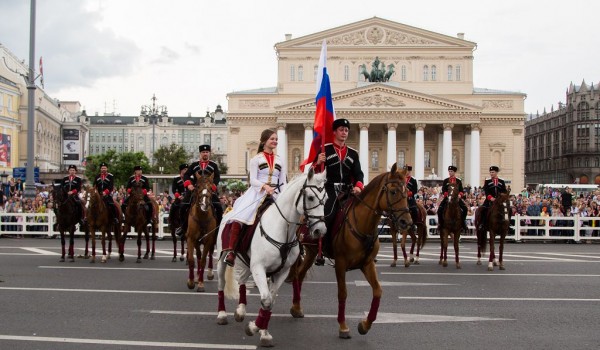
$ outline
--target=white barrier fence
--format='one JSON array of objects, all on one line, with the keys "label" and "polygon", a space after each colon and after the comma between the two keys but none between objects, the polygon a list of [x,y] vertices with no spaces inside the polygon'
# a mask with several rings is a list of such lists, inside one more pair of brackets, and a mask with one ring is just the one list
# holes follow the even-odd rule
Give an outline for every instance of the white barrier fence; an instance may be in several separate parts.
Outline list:
[{"label": "white barrier fence", "polygon": [[[511,229],[506,240],[519,241],[529,240],[548,241],[552,240],[561,241],[600,241],[600,217],[548,217],[516,216],[512,219]],[[0,235],[21,235],[54,237],[60,233],[54,230],[55,217],[54,213],[0,213]],[[171,237],[167,223],[168,213],[160,213],[159,218],[160,226],[156,237],[160,239]],[[439,233],[437,229],[437,216],[428,216],[426,221],[430,239],[439,239]],[[472,223],[474,218],[470,215],[467,219],[468,232],[460,234],[462,239],[476,239],[475,228]],[[388,226],[379,225],[381,239],[391,239]],[[75,235],[83,236],[84,232],[76,230]]]}]

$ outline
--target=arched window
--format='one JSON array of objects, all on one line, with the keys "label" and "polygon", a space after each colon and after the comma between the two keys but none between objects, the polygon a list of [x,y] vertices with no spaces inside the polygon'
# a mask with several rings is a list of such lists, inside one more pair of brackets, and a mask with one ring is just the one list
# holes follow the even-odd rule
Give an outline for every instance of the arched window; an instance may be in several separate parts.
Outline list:
[{"label": "arched window", "polygon": [[423,70],[423,81],[428,81],[429,71],[429,67],[426,65],[424,65]]},{"label": "arched window", "polygon": [[431,70],[431,81],[436,81],[437,77],[437,67],[434,65],[432,65]]},{"label": "arched window", "polygon": [[162,137],[161,142],[161,146],[168,146],[169,143],[168,138],[169,137],[166,136]]},{"label": "arched window", "polygon": [[453,67],[452,65],[448,65],[447,74],[448,81],[452,81],[453,79]]},{"label": "arched window", "polygon": [[350,69],[348,65],[345,65],[344,68],[344,81],[349,81],[350,77]]},{"label": "arched window", "polygon": [[461,79],[461,67],[462,66],[458,65],[456,67],[456,81],[460,81]]},{"label": "arched window", "polygon": [[578,120],[588,120],[589,118],[589,105],[587,102],[583,101],[577,105],[577,116]]},{"label": "arched window", "polygon": [[295,67],[294,65],[290,65],[290,81],[295,81]]},{"label": "arched window", "polygon": [[406,66],[404,65],[402,65],[401,70],[401,81],[406,81]]},{"label": "arched window", "polygon": [[397,162],[397,166],[401,168],[404,167],[405,163],[405,152],[403,151],[399,151],[398,153]]},{"label": "arched window", "polygon": [[301,64],[298,68],[298,81],[303,81],[303,67]]}]

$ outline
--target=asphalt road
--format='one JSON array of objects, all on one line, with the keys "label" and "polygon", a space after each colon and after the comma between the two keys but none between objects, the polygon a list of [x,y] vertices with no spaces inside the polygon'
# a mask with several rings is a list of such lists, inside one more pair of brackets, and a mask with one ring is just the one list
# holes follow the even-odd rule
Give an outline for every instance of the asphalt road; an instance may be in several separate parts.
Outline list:
[{"label": "asphalt road", "polygon": [[[437,264],[439,243],[432,240],[421,254],[421,265],[389,267],[392,255],[390,242],[383,244],[378,259],[378,272],[384,291],[377,321],[367,335],[359,335],[356,328],[360,319],[366,316],[371,300],[371,291],[359,270],[350,272],[347,277],[349,292],[346,312],[352,339],[338,339],[337,310],[337,293],[334,272],[331,266],[313,268],[303,288],[304,319],[293,319],[289,314],[292,290],[290,285],[283,285],[275,305],[270,325],[276,348],[287,349],[594,349],[600,348],[599,320],[600,316],[600,244],[511,243],[506,245],[505,271],[488,272],[486,266],[475,265],[476,245],[469,242],[461,243],[462,270],[457,270],[452,263],[446,269]],[[0,349],[99,349],[196,348],[255,349],[258,344],[258,335],[249,338],[244,332],[245,323],[254,318],[259,306],[257,290],[251,288],[248,300],[248,316],[243,323],[234,322],[232,314],[237,302],[228,299],[229,326],[216,325],[217,281],[207,281],[206,293],[191,291],[186,287],[187,269],[183,262],[171,263],[172,245],[167,241],[158,241],[158,259],[136,264],[133,255],[128,255],[123,263],[114,258],[104,264],[79,258],[72,262],[59,263],[60,241],[56,239],[22,239],[0,238]],[[76,254],[82,254],[83,239],[76,239]],[[135,241],[127,241],[127,254],[134,254]]]}]

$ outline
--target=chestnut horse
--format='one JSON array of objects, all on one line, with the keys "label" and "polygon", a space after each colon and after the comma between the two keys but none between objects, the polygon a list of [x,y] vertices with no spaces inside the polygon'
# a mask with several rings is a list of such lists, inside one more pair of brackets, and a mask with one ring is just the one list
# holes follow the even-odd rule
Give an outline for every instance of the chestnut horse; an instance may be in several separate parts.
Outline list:
[{"label": "chestnut horse", "polygon": [[[176,230],[180,227],[182,223],[181,212],[181,208],[182,202],[180,198],[176,198],[169,211],[168,221],[169,227],[170,232],[173,244],[173,255],[172,262],[176,262],[177,258],[177,239]],[[181,246],[180,261],[184,260],[185,239],[183,234],[180,240]]]},{"label": "chestnut horse", "polygon": [[[187,254],[188,276],[187,285],[189,289],[193,289],[195,284],[194,275],[194,269],[195,265],[194,256],[194,249],[196,253],[198,282],[197,289],[198,292],[205,292],[204,279],[204,270],[208,253],[213,254],[217,235],[217,224],[212,199],[213,175],[205,176],[195,173],[196,181],[194,192],[192,196],[192,204],[188,218],[188,226],[187,230],[184,234],[187,239]],[[207,278],[211,281],[214,277],[211,258]],[[203,244],[204,250],[200,249]]]},{"label": "chestnut horse", "polygon": [[[120,254],[119,258],[120,262],[124,260],[124,245],[128,234],[133,226],[138,235],[137,242],[138,252],[137,263],[141,263],[141,255],[142,233],[146,236],[146,252],[143,259],[148,259],[150,250],[149,237],[148,221],[144,198],[141,185],[135,183],[131,190],[125,215],[124,229],[123,231],[119,249]],[[151,198],[150,202],[153,207],[153,216],[150,221],[152,236],[152,247],[150,260],[154,260],[155,256],[155,248],[156,234],[158,230],[158,206],[155,200]]]},{"label": "chestnut horse", "polygon": [[[510,227],[511,213],[510,193],[501,193],[495,200],[492,205],[488,210],[487,225],[486,230],[477,230],[477,242],[478,248],[477,265],[481,265],[481,254],[486,252],[487,234],[488,229],[490,233],[490,241],[489,243],[490,249],[488,265],[488,271],[493,271],[494,267],[499,265],[499,270],[505,270],[503,262],[503,254],[505,238]],[[500,240],[499,249],[499,260],[496,261],[494,241],[496,236],[499,236]]]},{"label": "chestnut horse", "polygon": [[[420,251],[424,246],[428,237],[428,232],[426,224],[426,220],[427,214],[425,209],[422,204],[417,203],[416,208],[417,206],[418,218],[412,218],[413,222],[413,226],[404,230],[398,230],[391,220],[387,219],[392,237],[393,249],[393,260],[390,266],[392,267],[396,267],[398,254],[397,253],[397,237],[399,233],[402,236],[400,244],[403,255],[405,267],[409,267],[411,263],[420,264],[419,259]],[[410,260],[407,254],[405,246],[408,234],[411,237]],[[415,257],[414,255],[415,245],[417,249]]]},{"label": "chestnut horse", "polygon": [[[101,238],[103,254],[101,260],[104,264],[109,259],[112,251],[112,237],[114,231],[115,240],[120,250],[121,246],[119,243],[121,239],[121,210],[117,205],[117,217],[120,224],[115,224],[111,215],[110,210],[107,206],[102,195],[94,187],[88,191],[90,198],[86,216],[88,224],[88,231],[91,235],[92,245],[92,254],[90,263],[95,263],[96,231],[98,228],[102,233],[102,238]],[[106,240],[107,236],[109,241],[108,248],[108,255],[106,251]],[[112,197],[108,199],[113,201]]]},{"label": "chestnut horse", "polygon": [[60,233],[61,245],[62,250],[61,255],[60,262],[65,262],[65,244],[65,232],[69,232],[69,241],[68,258],[70,262],[74,262],[74,235],[75,227],[79,222],[82,215],[82,211],[81,208],[75,200],[74,195],[70,196],[68,195],[66,190],[62,188],[61,184],[55,183],[52,192],[55,204],[53,209],[56,217],[57,227]]},{"label": "chestnut horse", "polygon": [[[346,323],[345,314],[345,308],[347,295],[346,280],[346,271],[356,269],[361,270],[372,289],[372,301],[368,316],[359,323],[358,330],[360,334],[367,334],[376,318],[382,293],[382,289],[378,280],[376,268],[374,260],[379,250],[378,232],[377,226],[382,216],[385,212],[399,229],[404,230],[413,225],[407,204],[406,170],[399,170],[395,163],[389,172],[383,173],[372,179],[360,194],[351,199],[352,203],[344,214],[343,223],[332,231],[331,252],[325,252],[328,257],[335,260],[335,268],[338,290],[338,308],[339,338],[350,338],[350,331]],[[312,266],[317,254],[317,248],[313,245],[305,245],[306,257],[290,270],[290,278],[293,284],[293,303],[290,312],[294,318],[304,317],[300,302],[300,295],[302,284],[307,272]]]},{"label": "chestnut horse", "polygon": [[455,262],[457,270],[462,268],[459,259],[459,244],[460,234],[463,228],[462,215],[459,200],[460,202],[458,187],[455,183],[450,183],[448,186],[448,194],[447,201],[443,216],[442,222],[439,227],[440,231],[441,246],[439,264],[444,267],[448,266],[447,258],[448,242],[450,237],[452,236],[455,255]]}]

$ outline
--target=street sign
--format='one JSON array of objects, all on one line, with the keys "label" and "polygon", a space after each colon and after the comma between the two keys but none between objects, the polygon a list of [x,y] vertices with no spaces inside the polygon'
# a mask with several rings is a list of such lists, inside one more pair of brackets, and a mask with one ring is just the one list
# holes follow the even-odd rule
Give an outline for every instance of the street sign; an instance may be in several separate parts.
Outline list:
[{"label": "street sign", "polygon": [[[19,178],[23,181],[26,181],[26,177],[27,169],[26,167],[16,167],[14,168],[13,169],[13,178]],[[35,167],[34,170],[34,182],[39,184],[40,180],[39,171],[39,167]]]}]

